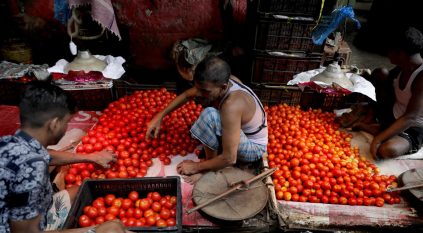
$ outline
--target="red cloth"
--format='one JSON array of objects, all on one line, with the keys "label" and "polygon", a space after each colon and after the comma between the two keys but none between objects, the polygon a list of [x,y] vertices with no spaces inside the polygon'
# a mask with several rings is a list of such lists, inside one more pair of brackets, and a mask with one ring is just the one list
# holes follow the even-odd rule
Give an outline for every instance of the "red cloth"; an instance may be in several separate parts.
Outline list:
[{"label": "red cloth", "polygon": [[14,106],[0,105],[0,136],[9,135],[14,134],[16,130],[20,127],[19,112],[19,111],[18,107]]},{"label": "red cloth", "polygon": [[[0,136],[10,135],[15,133],[20,127],[19,110],[17,106],[0,105]],[[74,114],[68,124],[68,130],[76,128],[81,129],[87,132],[98,120],[98,116],[102,113],[93,111],[80,111]]]}]

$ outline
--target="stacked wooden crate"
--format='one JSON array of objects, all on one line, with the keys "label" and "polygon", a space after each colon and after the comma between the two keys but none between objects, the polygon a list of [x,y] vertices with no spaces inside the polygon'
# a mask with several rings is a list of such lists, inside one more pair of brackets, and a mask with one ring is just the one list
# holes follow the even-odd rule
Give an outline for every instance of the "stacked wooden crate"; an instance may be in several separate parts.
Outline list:
[{"label": "stacked wooden crate", "polygon": [[[292,105],[301,105],[305,108],[311,107],[316,108],[326,106],[324,98],[316,98],[311,92],[303,93],[297,87],[287,86],[288,81],[292,79],[295,74],[305,71],[319,68],[323,57],[323,45],[315,45],[312,40],[312,30],[316,25],[322,9],[322,0],[256,0],[255,28],[253,50],[254,48],[250,82],[261,99],[264,104],[273,104],[283,102]],[[314,102],[319,99],[319,103]],[[331,6],[325,6],[326,9]]]}]

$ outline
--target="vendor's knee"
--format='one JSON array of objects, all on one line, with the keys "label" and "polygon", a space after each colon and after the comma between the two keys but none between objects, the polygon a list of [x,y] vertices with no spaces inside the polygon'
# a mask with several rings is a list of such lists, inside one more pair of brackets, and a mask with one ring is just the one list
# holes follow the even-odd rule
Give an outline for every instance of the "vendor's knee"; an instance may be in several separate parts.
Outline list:
[{"label": "vendor's knee", "polygon": [[208,107],[206,108],[201,112],[200,116],[204,115],[205,116],[218,115],[220,116],[219,112],[216,108],[212,107]]},{"label": "vendor's knee", "polygon": [[374,70],[371,75],[372,79],[379,81],[383,81],[386,80],[389,75],[389,70],[385,68],[378,68]]},{"label": "vendor's knee", "polygon": [[215,108],[211,107],[206,107],[201,113],[198,119],[201,121],[208,122],[214,122],[220,119],[220,115],[219,111]]},{"label": "vendor's knee", "polygon": [[385,68],[378,68],[374,70],[371,75],[370,82],[377,87],[384,83],[388,78],[389,74],[389,70],[388,70]]},{"label": "vendor's knee", "polygon": [[77,192],[78,194],[79,188],[81,186],[75,186],[75,185],[65,190],[69,193],[68,194],[70,199],[71,204],[73,204],[76,198]]},{"label": "vendor's knee", "polygon": [[381,145],[378,150],[378,156],[382,157],[383,158],[394,158],[402,155],[406,152],[401,148],[403,147],[396,145],[391,144],[393,143],[385,143]]}]

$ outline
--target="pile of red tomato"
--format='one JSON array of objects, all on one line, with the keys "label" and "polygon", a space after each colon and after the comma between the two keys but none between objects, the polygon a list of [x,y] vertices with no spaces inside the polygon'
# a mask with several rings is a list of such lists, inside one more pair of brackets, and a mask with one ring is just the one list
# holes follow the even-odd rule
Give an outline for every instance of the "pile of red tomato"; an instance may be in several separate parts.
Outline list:
[{"label": "pile of red tomato", "polygon": [[377,167],[360,155],[358,147],[352,147],[350,143],[352,136],[345,132],[339,130],[339,125],[335,123],[335,114],[314,110],[303,111],[297,106],[290,106],[283,104],[265,108],[268,114],[269,135],[268,152],[269,166],[278,168],[273,177],[277,199],[291,201],[351,205],[382,206],[386,203],[393,204],[400,203],[399,193],[385,193],[387,186],[397,187],[397,178],[393,176],[380,175]]},{"label": "pile of red tomato", "polygon": [[80,227],[87,227],[97,225],[109,220],[119,219],[125,226],[134,227],[146,227],[150,226],[163,227],[170,227],[176,225],[176,211],[177,197],[168,195],[162,196],[157,192],[149,192],[145,198],[140,198],[138,192],[132,190],[126,198],[121,197],[117,197],[113,194],[109,194],[103,197],[96,198],[91,204],[83,208],[83,214],[79,217],[78,222]]},{"label": "pile of red tomato", "polygon": [[91,164],[73,164],[65,177],[66,186],[69,187],[75,184],[80,185],[82,181],[87,178],[121,178],[142,177],[146,175],[148,169],[152,164],[152,158],[158,157],[163,164],[167,165],[171,163],[169,156],[179,154],[183,156],[190,152],[195,152],[199,143],[189,135],[189,130],[192,124],[198,117],[202,109],[201,105],[198,105],[191,101],[164,117],[158,138],[152,139],[148,139],[145,137],[147,125],[152,118],[169,104],[176,96],[176,94],[169,92],[165,88],[154,90],[137,91],[131,95],[123,97],[116,101],[111,103],[104,111],[97,124],[82,139],[82,143],[76,149],[77,153],[88,154],[106,149],[114,152],[118,155],[117,162],[113,164],[111,168],[106,170],[97,169]]}]

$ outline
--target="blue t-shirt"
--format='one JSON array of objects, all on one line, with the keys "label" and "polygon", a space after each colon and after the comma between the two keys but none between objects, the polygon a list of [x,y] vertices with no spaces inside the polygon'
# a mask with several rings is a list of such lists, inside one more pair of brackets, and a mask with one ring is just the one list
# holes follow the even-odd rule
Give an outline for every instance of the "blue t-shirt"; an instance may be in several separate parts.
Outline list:
[{"label": "blue t-shirt", "polygon": [[46,216],[48,209],[51,205],[53,192],[48,171],[50,156],[45,148],[36,140],[22,131],[18,131],[14,136],[5,136],[0,138],[0,232],[10,232],[8,220],[29,220],[41,214],[40,230],[44,230],[46,223]]}]

